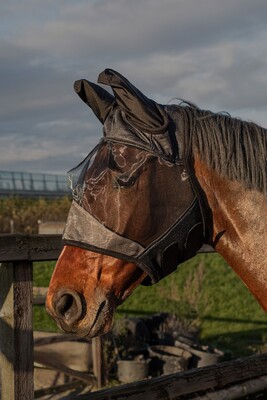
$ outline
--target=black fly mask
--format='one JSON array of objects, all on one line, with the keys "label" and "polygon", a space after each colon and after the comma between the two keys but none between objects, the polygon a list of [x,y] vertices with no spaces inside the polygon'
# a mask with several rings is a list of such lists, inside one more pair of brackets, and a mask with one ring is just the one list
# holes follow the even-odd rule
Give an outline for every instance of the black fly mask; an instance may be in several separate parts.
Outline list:
[{"label": "black fly mask", "polygon": [[113,91],[114,97],[99,86],[84,80],[76,81],[74,87],[76,92],[80,97],[94,112],[104,127],[104,137],[92,152],[75,168],[68,173],[73,200],[63,238],[64,244],[72,245],[133,262],[149,275],[145,283],[155,283],[176,269],[177,265],[194,256],[203,243],[205,230],[199,193],[195,187],[193,174],[187,164],[185,155],[186,131],[185,121],[178,106],[162,106],[146,97],[126,79],[115,71],[109,69],[101,73],[98,80],[99,83],[110,85]]}]

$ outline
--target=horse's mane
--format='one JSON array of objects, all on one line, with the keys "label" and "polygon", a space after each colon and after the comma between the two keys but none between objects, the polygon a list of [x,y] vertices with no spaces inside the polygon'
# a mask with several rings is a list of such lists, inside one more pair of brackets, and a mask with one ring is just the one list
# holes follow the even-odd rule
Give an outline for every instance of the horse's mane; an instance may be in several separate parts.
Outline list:
[{"label": "horse's mane", "polygon": [[220,174],[232,180],[236,180],[243,183],[247,189],[254,189],[267,194],[267,130],[252,122],[241,121],[241,119],[233,118],[228,114],[224,113],[216,113],[202,110],[193,105],[189,105],[181,107],[187,115],[187,119],[189,122],[189,132],[192,152],[197,152],[203,161]]}]

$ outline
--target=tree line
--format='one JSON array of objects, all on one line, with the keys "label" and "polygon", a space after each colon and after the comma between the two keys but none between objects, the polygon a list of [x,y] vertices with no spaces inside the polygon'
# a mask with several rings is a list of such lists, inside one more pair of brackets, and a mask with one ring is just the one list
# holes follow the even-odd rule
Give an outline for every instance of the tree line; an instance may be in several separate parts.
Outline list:
[{"label": "tree line", "polygon": [[55,199],[46,199],[44,198],[32,199],[16,197],[12,197],[4,199],[0,199],[0,233],[22,233],[33,234],[38,233],[38,225],[40,222],[57,221],[66,221],[66,220],[71,203],[71,199],[66,196],[66,197]]}]

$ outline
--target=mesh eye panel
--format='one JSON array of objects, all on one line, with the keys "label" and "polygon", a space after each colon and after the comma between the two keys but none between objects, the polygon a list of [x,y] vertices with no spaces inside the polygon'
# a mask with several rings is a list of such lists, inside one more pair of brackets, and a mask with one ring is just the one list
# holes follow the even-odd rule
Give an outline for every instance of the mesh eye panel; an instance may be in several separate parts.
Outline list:
[{"label": "mesh eye panel", "polygon": [[68,172],[68,184],[71,190],[73,199],[75,201],[79,204],[81,204],[83,198],[85,187],[85,177],[88,170],[92,165],[99,149],[101,147],[102,141],[100,141],[100,142],[87,156],[84,160],[75,167]]},{"label": "mesh eye panel", "polygon": [[161,236],[177,220],[194,198],[189,180],[184,178],[183,167],[169,162],[150,152],[122,144],[102,141],[79,165],[68,173],[70,185],[74,200],[97,220],[112,231],[138,243],[145,247]]}]

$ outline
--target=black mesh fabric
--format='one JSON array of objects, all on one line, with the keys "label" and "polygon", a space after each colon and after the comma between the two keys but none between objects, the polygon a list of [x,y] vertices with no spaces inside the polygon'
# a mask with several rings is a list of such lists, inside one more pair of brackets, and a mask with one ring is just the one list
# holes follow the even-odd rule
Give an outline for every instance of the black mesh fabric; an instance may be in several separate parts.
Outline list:
[{"label": "black mesh fabric", "polygon": [[148,274],[148,283],[155,283],[174,270],[178,264],[193,256],[203,243],[203,223],[199,203],[191,184],[191,179],[184,167],[184,120],[181,116],[180,108],[174,105],[162,106],[147,98],[120,74],[112,70],[105,70],[99,77],[100,82],[111,86],[114,97],[98,86],[82,79],[75,83],[75,90],[84,102],[90,106],[103,125],[103,138],[93,151],[75,168],[68,173],[69,181],[73,196],[73,201],[63,238],[64,243],[73,245],[134,262]]},{"label": "black mesh fabric", "polygon": [[70,186],[72,190],[74,203],[69,214],[67,226],[63,238],[65,243],[75,245],[136,263],[149,275],[153,284],[174,270],[181,259],[187,259],[185,244],[193,221],[194,229],[196,219],[202,225],[197,201],[192,190],[190,181],[181,163],[172,163],[152,152],[125,144],[109,141],[105,138],[79,165],[68,173]]}]

